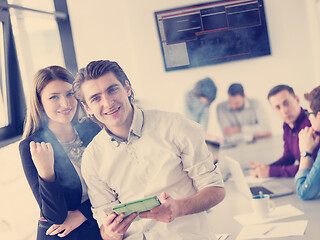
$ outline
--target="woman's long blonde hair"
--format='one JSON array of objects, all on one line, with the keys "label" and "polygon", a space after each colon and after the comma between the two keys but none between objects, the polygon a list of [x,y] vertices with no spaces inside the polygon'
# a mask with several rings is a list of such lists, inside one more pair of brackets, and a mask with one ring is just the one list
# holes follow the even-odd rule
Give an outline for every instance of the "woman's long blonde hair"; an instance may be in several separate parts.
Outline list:
[{"label": "woman's long blonde hair", "polygon": [[[37,71],[34,77],[33,84],[31,90],[24,127],[24,132],[22,138],[24,139],[34,134],[39,128],[47,123],[47,117],[42,105],[41,101],[41,97],[40,95],[42,91],[47,85],[49,83],[54,80],[61,80],[67,82],[71,84],[73,83],[74,79],[73,75],[66,69],[62,67],[58,66],[48,66],[48,67],[41,69]],[[76,112],[74,119],[76,118],[77,114]]]}]

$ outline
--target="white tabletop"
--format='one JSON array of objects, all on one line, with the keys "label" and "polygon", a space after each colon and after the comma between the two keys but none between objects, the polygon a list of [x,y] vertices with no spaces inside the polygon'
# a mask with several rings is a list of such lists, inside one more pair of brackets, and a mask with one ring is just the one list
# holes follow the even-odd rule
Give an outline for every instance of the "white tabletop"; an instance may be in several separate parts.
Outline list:
[{"label": "white tabletop", "polygon": [[[230,235],[228,240],[236,239],[243,226],[233,218],[234,216],[251,212],[252,210],[249,198],[237,191],[231,178],[225,182],[226,198],[219,204],[210,210],[209,214],[209,218],[213,225],[213,229],[215,233],[227,233]],[[236,159],[240,162],[242,167],[248,167],[247,161],[258,161],[266,163],[270,163],[275,161],[282,155],[283,147],[281,136],[276,136],[258,140],[254,143],[248,144],[243,143],[233,148],[221,149],[219,153],[219,162],[221,165],[222,170],[225,174],[229,171],[224,163],[225,156],[230,156]],[[276,206],[280,206],[290,204],[303,212],[303,215],[292,217],[277,221],[278,222],[284,222],[302,220],[308,220],[308,223],[305,234],[301,236],[283,237],[278,239],[289,240],[304,239],[313,240],[320,239],[320,227],[319,223],[320,209],[320,198],[308,201],[301,201],[295,193],[291,195],[275,198],[273,200]],[[295,191],[294,178],[277,178],[280,182],[289,187]]]}]

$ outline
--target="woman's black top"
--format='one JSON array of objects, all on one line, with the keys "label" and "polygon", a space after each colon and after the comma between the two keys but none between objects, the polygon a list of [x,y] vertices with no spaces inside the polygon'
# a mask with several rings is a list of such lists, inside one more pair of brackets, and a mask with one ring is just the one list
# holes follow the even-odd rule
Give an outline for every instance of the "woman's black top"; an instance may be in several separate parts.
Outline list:
[{"label": "woman's black top", "polygon": [[[73,165],[64,149],[55,136],[48,127],[44,127],[35,132],[33,135],[20,142],[19,149],[22,163],[25,174],[34,196],[40,208],[40,216],[48,221],[43,221],[39,220],[38,225],[38,230],[37,239],[45,240],[48,239],[61,239],[59,236],[47,236],[45,233],[52,224],[62,224],[66,218],[69,211],[79,210],[87,219],[82,225],[75,229],[65,237],[63,239],[74,240],[78,239],[89,240],[101,239],[99,229],[96,220],[92,217],[91,204],[89,199],[81,203],[82,193],[82,187],[80,179]],[[42,179],[39,175],[31,157],[30,148],[30,141],[51,143],[54,153],[54,160],[55,182],[48,182]],[[97,133],[102,129],[100,127],[88,120],[74,126],[85,148]]]}]

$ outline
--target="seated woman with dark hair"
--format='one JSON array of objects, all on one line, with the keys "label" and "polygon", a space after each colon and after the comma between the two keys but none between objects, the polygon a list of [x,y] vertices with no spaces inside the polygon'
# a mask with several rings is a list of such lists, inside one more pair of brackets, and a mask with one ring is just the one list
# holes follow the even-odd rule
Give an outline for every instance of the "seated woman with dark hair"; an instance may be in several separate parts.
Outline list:
[{"label": "seated woman with dark hair", "polygon": [[307,114],[311,123],[312,127],[307,127],[301,130],[299,134],[299,144],[301,155],[299,169],[295,177],[297,193],[299,197],[303,200],[308,200],[312,199],[316,197],[320,191],[320,149],[315,159],[312,158],[312,153],[319,143],[320,138],[317,132],[320,132],[320,86],[318,86],[309,93],[307,93],[304,95],[309,104]]}]

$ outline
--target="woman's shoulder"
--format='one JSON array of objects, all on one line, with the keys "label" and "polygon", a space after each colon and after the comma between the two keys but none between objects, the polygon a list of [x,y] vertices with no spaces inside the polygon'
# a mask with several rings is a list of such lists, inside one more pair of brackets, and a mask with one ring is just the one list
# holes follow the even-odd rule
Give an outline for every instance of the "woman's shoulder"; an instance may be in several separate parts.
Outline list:
[{"label": "woman's shoulder", "polygon": [[81,132],[87,133],[90,132],[94,133],[96,135],[101,129],[101,127],[100,126],[89,119],[86,119],[81,122],[75,125],[75,128]]},{"label": "woman's shoulder", "polygon": [[43,130],[44,129],[40,129],[38,130],[31,135],[24,139],[20,141],[20,144],[24,144],[32,141],[37,141],[41,139],[42,139],[41,134]]},{"label": "woman's shoulder", "polygon": [[[101,130],[100,126],[93,122],[89,119],[87,119],[79,123],[74,126],[76,129],[79,135],[82,140],[88,140],[89,143],[95,135],[96,136]],[[88,144],[87,142],[86,145]]]}]

